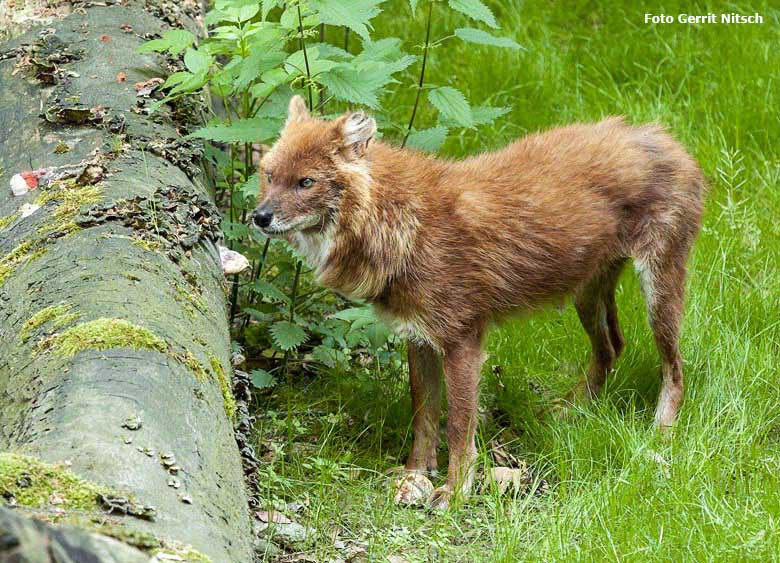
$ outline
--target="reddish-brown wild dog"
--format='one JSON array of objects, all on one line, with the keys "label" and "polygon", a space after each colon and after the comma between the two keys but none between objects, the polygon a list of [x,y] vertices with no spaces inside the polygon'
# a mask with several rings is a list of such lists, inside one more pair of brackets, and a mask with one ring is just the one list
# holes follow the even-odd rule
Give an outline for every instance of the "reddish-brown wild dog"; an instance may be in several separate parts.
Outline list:
[{"label": "reddish-brown wild dog", "polygon": [[329,122],[311,116],[298,95],[290,101],[288,120],[279,140],[262,159],[263,197],[252,221],[267,234],[284,237],[307,257],[320,283],[349,297],[367,300],[394,329],[408,339],[409,372],[412,396],[414,441],[406,466],[407,471],[436,470],[442,372],[447,388],[449,460],[447,483],[434,491],[428,502],[435,507],[446,507],[455,491],[469,492],[476,453],[474,440],[483,339],[489,324],[509,314],[538,307],[573,294],[576,310],[592,344],[592,358],[586,376],[573,392],[574,398],[595,396],[624,346],[614,298],[616,280],[629,257],[638,271],[662,365],[662,385],[655,414],[657,427],[672,426],[683,398],[682,362],[678,347],[687,257],[699,229],[705,185],[700,168],[681,146],[658,125],[632,126],[615,117],[593,124],[577,124],[527,136],[497,151],[454,162],[373,141],[375,121],[363,113],[349,113]]}]

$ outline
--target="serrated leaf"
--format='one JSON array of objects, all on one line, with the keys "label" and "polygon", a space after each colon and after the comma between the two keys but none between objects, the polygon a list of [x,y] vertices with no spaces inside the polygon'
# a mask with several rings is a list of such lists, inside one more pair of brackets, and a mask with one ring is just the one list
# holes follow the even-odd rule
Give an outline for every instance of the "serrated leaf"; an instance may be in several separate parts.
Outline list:
[{"label": "serrated leaf", "polygon": [[450,7],[476,20],[484,23],[493,28],[499,27],[491,10],[480,0],[449,0]]},{"label": "serrated leaf", "polygon": [[317,49],[320,56],[328,59],[340,61],[345,61],[353,59],[354,55],[339,47],[326,43],[319,42],[317,43],[313,43],[306,48]]},{"label": "serrated leaf", "polygon": [[292,75],[307,75],[307,59],[308,61],[308,71],[313,78],[324,72],[326,72],[339,65],[339,62],[319,58],[319,51],[315,48],[307,48],[306,53],[302,50],[297,51],[288,57],[285,62],[285,68],[288,73]]},{"label": "serrated leaf", "polygon": [[465,127],[473,127],[473,118],[470,106],[464,95],[458,90],[452,87],[444,86],[429,90],[428,94],[428,98],[431,104],[445,117],[452,120],[459,125]]},{"label": "serrated leaf", "polygon": [[510,108],[506,107],[479,106],[472,108],[472,114],[474,125],[483,125],[490,124],[498,118],[510,112]]},{"label": "serrated leaf", "polygon": [[403,54],[401,50],[401,41],[399,38],[389,37],[377,41],[365,40],[362,45],[363,49],[359,54],[355,56],[355,61],[370,60],[392,60]]},{"label": "serrated leaf", "polygon": [[321,345],[317,345],[312,351],[312,355],[313,359],[325,365],[330,368],[334,368],[336,366],[338,359],[337,351],[331,348]]},{"label": "serrated leaf", "polygon": [[207,71],[211,63],[211,57],[203,52],[192,48],[188,48],[185,53],[184,58],[184,63],[188,70],[194,74],[198,74],[204,71]]},{"label": "serrated leaf", "polygon": [[471,43],[495,46],[504,48],[521,49],[522,47],[512,39],[507,37],[497,37],[483,30],[475,28],[457,28],[454,33],[457,37],[463,40]]},{"label": "serrated leaf", "polygon": [[249,287],[266,298],[274,302],[289,303],[289,297],[279,288],[270,282],[263,280],[255,280]]},{"label": "serrated leaf", "polygon": [[230,125],[224,124],[209,125],[201,128],[192,133],[187,137],[192,137],[201,138],[213,141],[229,143],[238,142],[249,143],[266,141],[272,138],[277,134],[278,130],[277,124],[273,121],[267,119],[257,118],[250,118],[234,122]]},{"label": "serrated leaf", "polygon": [[330,316],[333,318],[351,322],[361,320],[368,320],[373,322],[377,320],[371,308],[369,307],[353,307],[339,311]]},{"label": "serrated leaf", "polygon": [[309,338],[303,328],[288,321],[278,321],[271,326],[270,331],[276,346],[284,351],[293,350],[305,342]]},{"label": "serrated leaf", "polygon": [[381,12],[379,6],[383,0],[312,0],[308,3],[312,9],[316,10],[322,23],[332,25],[343,26],[352,30],[364,39],[369,39],[370,20]]},{"label": "serrated leaf", "polygon": [[252,370],[250,374],[250,380],[253,386],[258,389],[265,389],[273,387],[276,385],[276,378],[270,373],[260,368]]},{"label": "serrated leaf", "polygon": [[440,126],[422,130],[414,131],[409,135],[407,142],[408,146],[429,152],[435,152],[439,150],[444,143],[448,132],[448,128],[443,126]]},{"label": "serrated leaf", "polygon": [[194,44],[195,38],[194,34],[188,31],[179,29],[175,29],[164,32],[161,39],[149,41],[141,45],[138,49],[138,53],[169,51],[172,55],[177,55]]},{"label": "serrated leaf", "polygon": [[257,197],[259,192],[260,182],[258,173],[254,173],[244,182],[240,186],[235,189],[236,193],[240,194],[241,198],[245,200],[250,199],[255,200]]},{"label": "serrated leaf", "polygon": [[350,67],[336,67],[329,72],[320,76],[319,80],[323,85],[327,87],[329,93],[338,99],[375,108],[379,105],[375,84],[365,79],[361,72],[354,68]]}]

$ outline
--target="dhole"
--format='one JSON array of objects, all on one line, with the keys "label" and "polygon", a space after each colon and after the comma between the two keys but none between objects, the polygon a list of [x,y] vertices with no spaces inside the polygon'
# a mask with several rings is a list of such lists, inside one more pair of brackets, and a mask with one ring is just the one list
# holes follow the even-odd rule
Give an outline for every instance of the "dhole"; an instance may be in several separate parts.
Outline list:
[{"label": "dhole", "polygon": [[414,441],[405,469],[412,472],[436,470],[442,371],[447,390],[449,459],[448,480],[427,499],[433,507],[445,508],[457,489],[467,494],[471,486],[483,341],[487,326],[513,312],[534,309],[572,294],[576,310],[593,347],[587,374],[571,394],[574,399],[595,396],[624,346],[614,297],[615,285],[626,261],[631,258],[638,271],[662,365],[662,384],[654,421],[662,429],[673,424],[683,397],[682,361],[678,348],[687,257],[699,229],[705,185],[700,168],[678,143],[656,125],[632,126],[615,117],[593,124],[577,124],[527,136],[498,151],[456,161],[444,160],[372,140],[376,130],[375,120],[362,113],[349,113],[329,122],[311,116],[299,95],[290,101],[288,120],[279,140],[261,160],[262,200],[253,213],[253,223],[268,235],[284,237],[307,257],[320,283],[349,297],[367,300],[394,329],[408,339],[409,374],[412,394]]}]

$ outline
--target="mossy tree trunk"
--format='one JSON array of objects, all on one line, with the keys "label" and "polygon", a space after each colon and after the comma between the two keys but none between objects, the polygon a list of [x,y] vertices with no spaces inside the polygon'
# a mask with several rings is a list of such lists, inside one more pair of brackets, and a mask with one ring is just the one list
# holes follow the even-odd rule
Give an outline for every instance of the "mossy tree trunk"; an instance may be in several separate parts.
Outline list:
[{"label": "mossy tree trunk", "polygon": [[[163,32],[170,24],[195,26],[196,5],[148,1],[87,7],[0,46],[0,453],[0,503],[15,507],[0,513],[0,549],[22,549],[32,537],[63,538],[78,532],[29,527],[30,535],[20,534],[18,515],[32,515],[54,524],[71,524],[114,537],[145,550],[172,549],[189,560],[200,560],[185,544],[216,562],[252,561],[251,532],[242,469],[230,419],[236,407],[230,392],[230,350],[223,277],[215,244],[219,219],[201,176],[199,148],[181,138],[199,117],[199,101],[190,99],[149,116],[144,91],[137,93],[135,84],[168,74],[161,58],[135,52],[145,37]],[[7,188],[14,173],[39,170],[40,186],[17,198]]]}]

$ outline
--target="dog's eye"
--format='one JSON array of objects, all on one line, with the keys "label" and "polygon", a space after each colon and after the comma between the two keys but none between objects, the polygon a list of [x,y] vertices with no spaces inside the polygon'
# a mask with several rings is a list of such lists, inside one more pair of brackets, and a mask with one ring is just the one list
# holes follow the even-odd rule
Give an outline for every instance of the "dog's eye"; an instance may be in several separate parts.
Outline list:
[{"label": "dog's eye", "polygon": [[315,180],[312,179],[307,177],[300,180],[298,184],[300,188],[308,188],[312,186],[314,184]]},{"label": "dog's eye", "polygon": [[269,184],[272,182],[272,173],[270,172],[266,172],[265,175],[266,179]]}]

